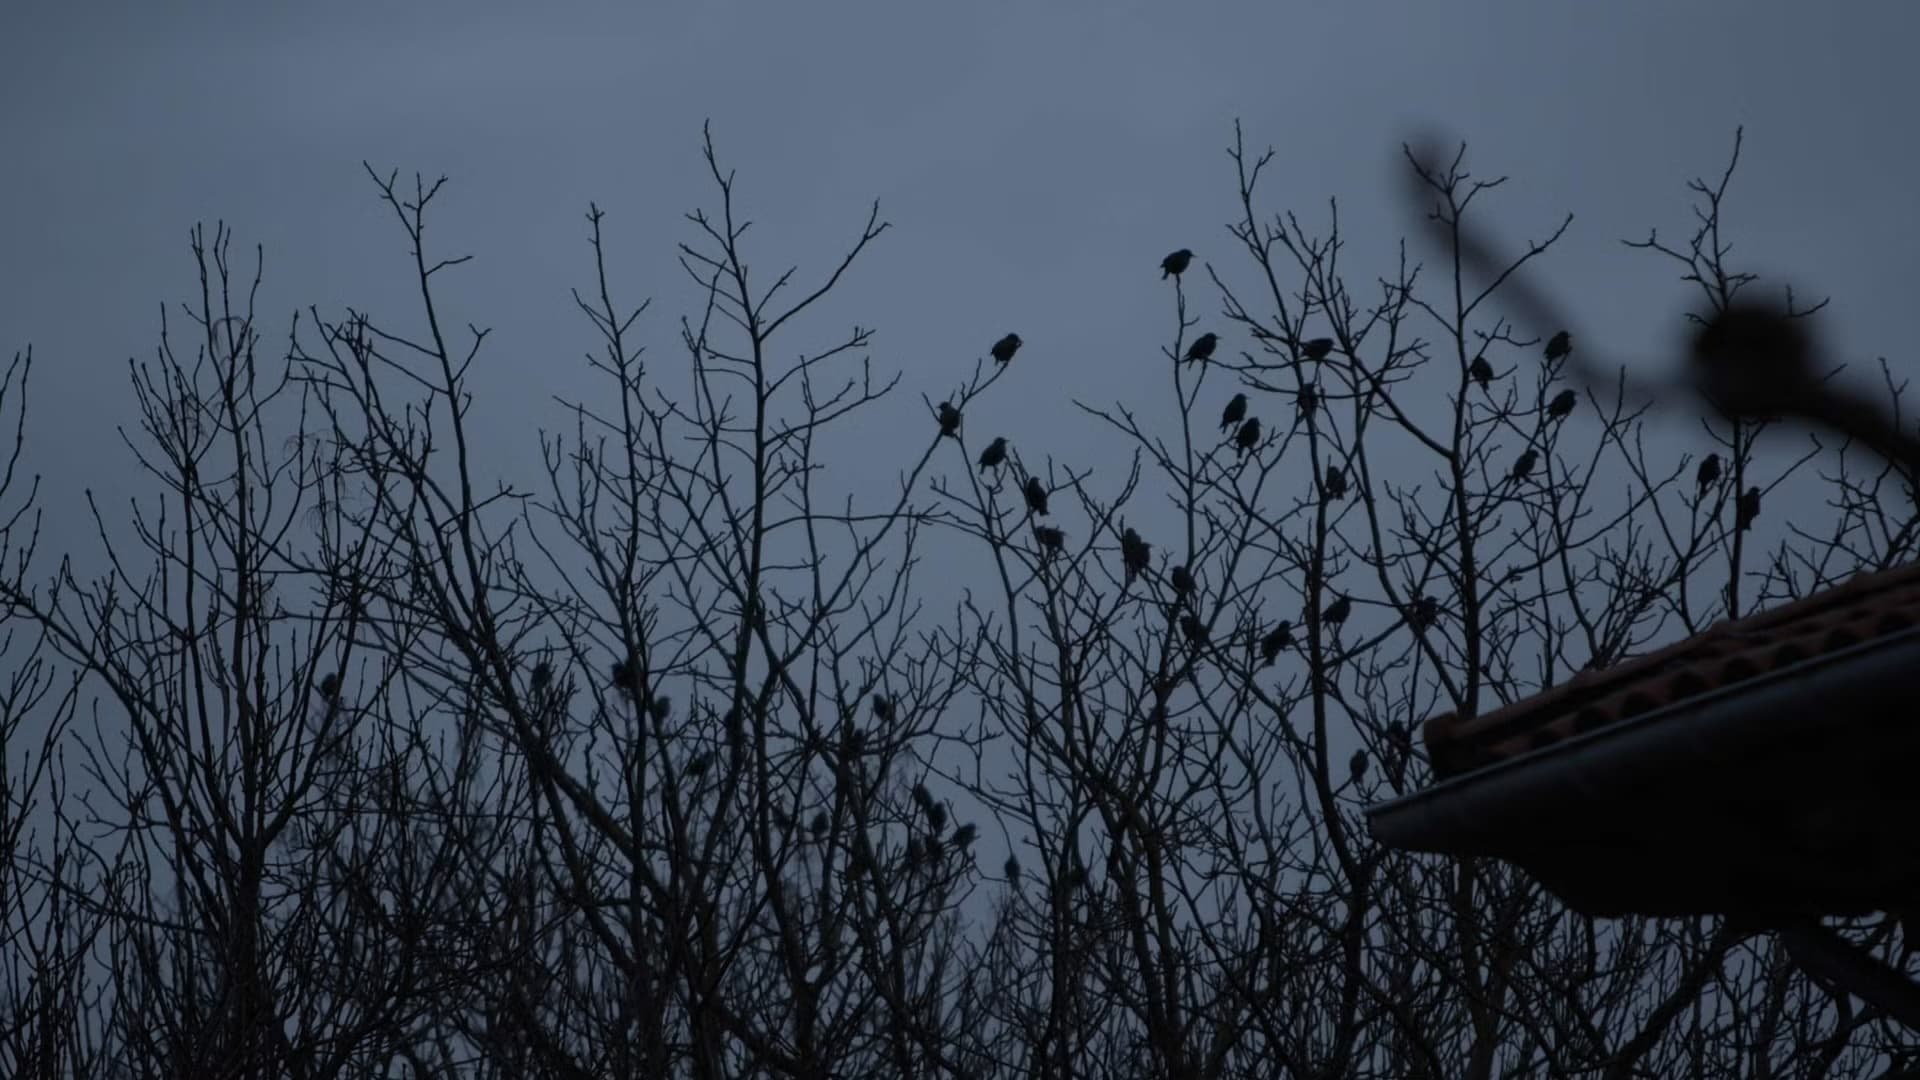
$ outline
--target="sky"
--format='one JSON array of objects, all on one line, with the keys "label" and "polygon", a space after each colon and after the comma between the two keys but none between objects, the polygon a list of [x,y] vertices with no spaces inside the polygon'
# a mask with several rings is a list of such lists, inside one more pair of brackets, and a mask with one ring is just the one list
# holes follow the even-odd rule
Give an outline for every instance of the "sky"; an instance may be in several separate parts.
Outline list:
[{"label": "sky", "polygon": [[[1159,354],[1173,322],[1159,257],[1182,246],[1244,286],[1250,267],[1224,230],[1236,212],[1229,146],[1238,119],[1252,148],[1278,151],[1263,205],[1322,231],[1337,197],[1354,283],[1391,273],[1411,223],[1397,192],[1400,141],[1431,128],[1468,141],[1475,174],[1513,177],[1485,205],[1508,244],[1545,236],[1570,210],[1577,220],[1541,274],[1621,354],[1655,354],[1689,296],[1668,266],[1619,240],[1687,234],[1690,177],[1718,174],[1740,124],[1747,146],[1729,210],[1737,257],[1834,298],[1832,336],[1845,358],[1910,367],[1904,319],[1920,241],[1913,191],[1920,150],[1910,116],[1920,85],[1906,54],[1920,24],[1912,3],[1660,2],[1030,3],[250,4],[15,3],[0,16],[0,125],[11,160],[0,181],[0,354],[32,344],[37,362],[27,464],[48,476],[48,549],[98,553],[77,493],[88,486],[120,506],[143,486],[113,428],[134,418],[126,361],[153,355],[161,305],[193,294],[188,228],[225,219],[242,251],[264,244],[263,350],[279,356],[295,309],[357,306],[401,330],[419,326],[404,238],[362,168],[450,177],[429,234],[437,254],[476,256],[440,281],[452,314],[494,331],[473,377],[487,469],[535,482],[536,425],[568,426],[551,397],[605,393],[582,357],[595,343],[567,290],[592,282],[585,212],[591,200],[606,211],[613,286],[626,303],[655,300],[639,327],[664,375],[684,374],[677,319],[698,309],[673,245],[695,237],[683,214],[715,197],[698,151],[707,119],[754,225],[755,265],[823,272],[856,235],[872,199],[892,225],[790,347],[824,343],[855,324],[874,328],[875,369],[902,374],[901,393],[864,414],[856,438],[901,454],[849,456],[838,477],[849,486],[890,476],[931,434],[922,396],[942,399],[1004,331],[1022,333],[1019,379],[969,419],[1066,463],[1094,463],[1112,440],[1070,403],[1129,404],[1170,432],[1169,379]],[[1191,274],[1198,312],[1213,319],[1219,298]]]}]

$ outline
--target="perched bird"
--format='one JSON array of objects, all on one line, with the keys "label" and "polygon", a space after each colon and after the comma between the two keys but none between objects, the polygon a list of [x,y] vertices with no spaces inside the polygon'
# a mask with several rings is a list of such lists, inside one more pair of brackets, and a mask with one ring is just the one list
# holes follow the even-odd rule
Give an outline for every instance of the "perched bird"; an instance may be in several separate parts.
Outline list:
[{"label": "perched bird", "polygon": [[317,692],[322,699],[330,702],[337,701],[339,694],[341,681],[338,672],[333,672],[322,677],[317,686]]},{"label": "perched bird", "polygon": [[996,342],[991,349],[991,355],[996,362],[1003,365],[1008,363],[1023,343],[1018,334],[1014,333],[1008,333]]},{"label": "perched bird", "polygon": [[1185,360],[1189,362],[1198,360],[1205,361],[1213,355],[1218,343],[1217,335],[1210,332],[1201,335],[1192,342],[1185,354]]},{"label": "perched bird", "polygon": [[937,805],[933,799],[928,788],[922,783],[916,783],[911,790],[912,797],[916,804],[931,818]]},{"label": "perched bird", "polygon": [[1344,498],[1347,491],[1347,482],[1344,469],[1333,463],[1329,463],[1326,467],[1324,481],[1325,495],[1328,500],[1338,500]]},{"label": "perched bird", "polygon": [[1243,420],[1246,414],[1248,403],[1246,393],[1236,393],[1230,400],[1223,410],[1220,427],[1221,431],[1228,431]]},{"label": "perched bird", "polygon": [[1309,414],[1315,411],[1320,401],[1320,397],[1317,387],[1313,384],[1307,384],[1302,386],[1296,394],[1296,404],[1299,412],[1303,415]]},{"label": "perched bird", "polygon": [[1151,558],[1151,548],[1133,528],[1129,527],[1124,530],[1121,540],[1121,549],[1126,583],[1130,585],[1136,576],[1150,568]]},{"label": "perched bird", "polygon": [[1163,271],[1163,281],[1170,275],[1177,277],[1183,274],[1190,264],[1193,254],[1190,250],[1182,248],[1168,255],[1162,261],[1160,266]]},{"label": "perched bird", "polygon": [[952,838],[957,847],[965,848],[971,845],[977,835],[977,827],[971,823],[960,825],[955,831]]},{"label": "perched bird", "polygon": [[1256,416],[1245,420],[1237,433],[1235,441],[1237,456],[1254,449],[1258,446],[1260,439],[1260,422]]},{"label": "perched bird", "polygon": [[1755,485],[1739,496],[1736,508],[1736,530],[1745,530],[1750,528],[1752,523],[1760,514],[1761,502],[1761,491]]},{"label": "perched bird", "polygon": [[1170,582],[1177,595],[1184,596],[1192,592],[1195,585],[1194,579],[1185,565],[1180,565],[1172,568],[1170,575]]},{"label": "perched bird", "polygon": [[1435,598],[1422,594],[1415,599],[1409,614],[1409,623],[1417,630],[1425,630],[1435,622],[1439,614],[1439,603]]},{"label": "perched bird", "polygon": [[1527,478],[1531,473],[1538,460],[1538,453],[1530,447],[1517,458],[1510,472],[1510,480],[1516,482]]},{"label": "perched bird", "polygon": [[1483,355],[1477,355],[1469,365],[1469,374],[1482,389],[1487,389],[1494,374],[1493,369]]},{"label": "perched bird", "polygon": [[982,452],[978,459],[978,466],[981,471],[991,468],[997,468],[1005,461],[1007,448],[1007,441],[1005,437],[996,437]]},{"label": "perched bird", "polygon": [[670,717],[672,704],[671,698],[665,695],[657,695],[650,703],[650,712],[656,722],[664,722]]},{"label": "perched bird", "polygon": [[1016,858],[1010,855],[1003,866],[1004,877],[1009,884],[1014,884],[1018,882],[1020,874],[1020,867]]},{"label": "perched bird", "polygon": [[1362,780],[1368,767],[1368,755],[1364,749],[1356,750],[1349,763],[1352,782],[1356,784]]},{"label": "perched bird", "polygon": [[810,827],[812,834],[816,840],[823,839],[828,829],[829,822],[828,815],[822,811],[817,813],[812,820]]},{"label": "perched bird", "polygon": [[1264,667],[1273,664],[1281,651],[1292,644],[1291,627],[1290,621],[1282,620],[1261,639],[1260,646]]},{"label": "perched bird", "polygon": [[932,830],[936,833],[944,829],[947,818],[946,809],[941,803],[931,801],[922,807]]},{"label": "perched bird", "polygon": [[616,660],[611,667],[611,676],[614,687],[622,693],[630,697],[636,694],[639,681],[639,676],[636,666],[628,661]]},{"label": "perched bird", "polygon": [[1710,453],[1702,461],[1697,471],[1696,478],[1699,494],[1703,497],[1708,490],[1717,483],[1721,475],[1721,461],[1717,453]]},{"label": "perched bird", "polygon": [[1330,605],[1326,609],[1322,617],[1322,623],[1329,625],[1343,624],[1351,612],[1351,603],[1348,597],[1341,595]]},{"label": "perched bird", "polygon": [[872,712],[877,719],[884,723],[891,723],[895,717],[895,710],[894,705],[890,698],[883,694],[875,693],[872,699]]},{"label": "perched bird", "polygon": [[1571,389],[1566,389],[1557,394],[1548,405],[1547,412],[1548,416],[1553,419],[1563,419],[1572,412],[1577,403],[1577,393]]},{"label": "perched bird", "polygon": [[1029,510],[1036,515],[1045,516],[1049,514],[1048,499],[1048,492],[1044,483],[1036,476],[1029,476],[1024,488],[1024,497]]},{"label": "perched bird", "polygon": [[1545,348],[1545,357],[1549,360],[1557,360],[1566,356],[1571,350],[1571,341],[1569,333],[1562,329],[1550,338]]},{"label": "perched bird", "polygon": [[961,412],[949,402],[942,402],[938,410],[938,420],[942,436],[956,437],[961,423]]},{"label": "perched bird", "polygon": [[1334,345],[1333,340],[1328,338],[1314,338],[1303,343],[1303,350],[1308,359],[1316,362],[1325,360],[1330,354]]},{"label": "perched bird", "polygon": [[535,694],[541,693],[550,685],[552,678],[552,668],[549,663],[542,661],[535,665],[531,673],[530,682],[530,690]]},{"label": "perched bird", "polygon": [[1034,536],[1040,547],[1051,554],[1060,551],[1064,545],[1065,535],[1062,530],[1048,526],[1036,526],[1034,530]]},{"label": "perched bird", "polygon": [[1192,613],[1182,614],[1179,620],[1179,627],[1189,644],[1198,647],[1206,644],[1209,639],[1209,631],[1204,622],[1196,615]]},{"label": "perched bird", "polygon": [[714,755],[709,751],[700,753],[688,762],[685,769],[686,774],[691,778],[697,779],[705,775],[713,763]]}]

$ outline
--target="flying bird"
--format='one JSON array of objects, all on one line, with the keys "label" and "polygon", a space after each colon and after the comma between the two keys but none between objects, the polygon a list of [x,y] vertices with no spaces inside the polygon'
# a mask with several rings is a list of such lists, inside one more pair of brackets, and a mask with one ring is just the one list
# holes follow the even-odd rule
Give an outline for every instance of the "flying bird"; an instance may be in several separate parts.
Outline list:
[{"label": "flying bird", "polygon": [[1351,603],[1348,597],[1341,595],[1323,613],[1322,622],[1327,625],[1334,625],[1343,624],[1351,612]]},{"label": "flying bird", "polygon": [[1330,354],[1334,345],[1333,339],[1323,337],[1309,340],[1303,343],[1303,349],[1308,359],[1315,362],[1324,361]]},{"label": "flying bird", "polygon": [[1759,516],[1761,507],[1761,491],[1756,485],[1738,497],[1736,509],[1736,530],[1743,531],[1750,528],[1754,520]]},{"label": "flying bird", "polygon": [[1192,342],[1185,354],[1185,360],[1189,362],[1198,360],[1205,361],[1213,355],[1218,343],[1217,335],[1211,332],[1201,335]]},{"label": "flying bird", "polygon": [[1057,528],[1046,526],[1036,526],[1034,530],[1034,536],[1042,548],[1049,552],[1057,552],[1061,550],[1064,543],[1065,535],[1063,531]]},{"label": "flying bird", "polygon": [[1179,626],[1188,643],[1196,647],[1204,645],[1208,642],[1209,633],[1205,624],[1196,614],[1188,613],[1182,615],[1179,620]]},{"label": "flying bird", "polygon": [[1549,340],[1545,348],[1544,354],[1547,360],[1558,360],[1568,355],[1571,350],[1571,341],[1569,332],[1562,330],[1553,335]]},{"label": "flying bird", "polygon": [[1572,412],[1577,403],[1577,393],[1571,389],[1566,389],[1557,394],[1548,405],[1547,412],[1549,417],[1553,419],[1563,419]]},{"label": "flying bird", "polygon": [[1702,461],[1696,473],[1696,480],[1699,493],[1702,497],[1719,481],[1721,474],[1721,461],[1718,453],[1710,453]]},{"label": "flying bird", "polygon": [[1264,666],[1272,665],[1281,651],[1292,644],[1291,625],[1290,621],[1282,620],[1261,639],[1260,646]]},{"label": "flying bird", "polygon": [[1236,457],[1256,448],[1260,439],[1260,423],[1257,417],[1247,418],[1240,427],[1235,438],[1236,450]]},{"label": "flying bird", "polygon": [[1246,414],[1248,403],[1246,393],[1236,393],[1230,400],[1223,410],[1220,428],[1224,432],[1239,424]]},{"label": "flying bird", "polygon": [[1163,281],[1169,276],[1180,277],[1188,267],[1191,261],[1193,254],[1190,250],[1182,248],[1168,255],[1162,260],[1160,266],[1163,271]]},{"label": "flying bird", "polygon": [[1530,475],[1538,460],[1538,453],[1530,447],[1517,458],[1511,470],[1509,479],[1514,482],[1522,481]]},{"label": "flying bird", "polygon": [[1483,390],[1487,389],[1494,374],[1493,369],[1483,355],[1477,355],[1469,365],[1469,374]]},{"label": "flying bird", "polygon": [[1126,584],[1130,585],[1137,575],[1144,572],[1149,568],[1151,560],[1151,548],[1133,528],[1129,527],[1124,530],[1121,540],[1121,547]]},{"label": "flying bird", "polygon": [[1195,584],[1194,579],[1185,565],[1180,565],[1172,568],[1170,575],[1170,582],[1176,594],[1180,596],[1185,596],[1193,591]]},{"label": "flying bird", "polygon": [[1017,333],[1008,333],[996,342],[991,349],[991,355],[996,362],[1003,365],[1009,362],[1024,342]]},{"label": "flying bird", "polygon": [[982,452],[978,460],[978,466],[981,471],[991,468],[997,468],[1005,461],[1007,448],[1007,441],[1005,437],[996,437]]},{"label": "flying bird", "polygon": [[1344,498],[1347,490],[1347,482],[1344,469],[1333,463],[1329,463],[1326,467],[1324,482],[1326,499],[1337,500]]},{"label": "flying bird", "polygon": [[942,402],[938,410],[938,420],[942,436],[956,437],[961,423],[961,412],[949,402]]},{"label": "flying bird", "polygon": [[1029,476],[1024,488],[1024,498],[1029,509],[1034,515],[1045,516],[1049,514],[1048,493],[1046,486],[1037,476]]}]

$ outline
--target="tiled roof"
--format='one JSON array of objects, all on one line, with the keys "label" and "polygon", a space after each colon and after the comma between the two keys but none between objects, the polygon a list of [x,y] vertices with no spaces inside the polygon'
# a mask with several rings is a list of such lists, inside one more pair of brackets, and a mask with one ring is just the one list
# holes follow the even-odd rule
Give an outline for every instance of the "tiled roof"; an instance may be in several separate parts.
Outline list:
[{"label": "tiled roof", "polygon": [[1768,611],[1721,624],[1665,649],[1599,671],[1588,671],[1532,697],[1468,720],[1450,712],[1427,720],[1422,732],[1436,778],[1445,778],[1472,771],[1656,709],[1733,686],[1796,664],[1920,625],[1920,561],[1882,572],[1857,576],[1843,584]]}]

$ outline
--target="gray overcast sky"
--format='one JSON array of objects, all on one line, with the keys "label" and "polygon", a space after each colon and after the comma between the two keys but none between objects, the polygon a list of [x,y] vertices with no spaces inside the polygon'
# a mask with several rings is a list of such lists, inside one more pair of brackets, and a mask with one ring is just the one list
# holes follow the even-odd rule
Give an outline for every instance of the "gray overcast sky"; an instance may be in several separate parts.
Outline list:
[{"label": "gray overcast sky", "polygon": [[[700,121],[709,115],[756,227],[758,267],[823,266],[855,233],[873,196],[894,226],[809,330],[816,345],[854,323],[877,327],[875,365],[905,371],[904,392],[868,415],[872,435],[897,422],[904,456],[929,434],[918,394],[941,397],[1005,329],[1024,334],[1022,383],[994,400],[992,424],[1029,448],[1084,462],[1093,423],[1065,412],[1071,398],[1148,407],[1169,397],[1157,351],[1172,327],[1156,260],[1183,245],[1244,283],[1248,271],[1221,228],[1236,210],[1226,146],[1239,117],[1253,146],[1282,148],[1266,204],[1323,227],[1328,198],[1340,197],[1355,286],[1391,271],[1405,212],[1389,198],[1399,140],[1427,122],[1470,140],[1477,172],[1515,177],[1488,207],[1508,243],[1545,234],[1568,209],[1579,217],[1547,274],[1618,347],[1665,341],[1684,292],[1665,265],[1617,244],[1656,225],[1678,240],[1690,222],[1684,181],[1722,166],[1736,124],[1747,124],[1748,148],[1730,212],[1738,253],[1835,298],[1839,342],[1857,362],[1899,353],[1916,273],[1915,4],[1744,2],[1206,4],[1092,3],[270,4],[12,3],[0,17],[0,125],[9,159],[0,181],[0,347],[37,349],[34,463],[59,482],[128,493],[128,459],[107,425],[132,417],[124,361],[152,355],[160,302],[184,299],[194,286],[184,238],[191,223],[223,218],[268,251],[262,314],[268,354],[280,353],[295,306],[357,304],[402,330],[418,325],[401,236],[359,165],[452,176],[437,219],[438,252],[479,256],[445,281],[443,299],[497,333],[477,380],[484,422],[500,425],[520,479],[534,458],[526,401],[590,388],[581,355],[592,339],[566,293],[591,275],[582,214],[590,198],[609,210],[616,285],[629,301],[657,297],[643,330],[655,354],[682,370],[674,326],[691,299],[671,246],[692,234],[680,213],[713,197],[697,155]],[[56,530],[87,544],[71,499],[55,495]],[[1219,301],[1197,278],[1199,313],[1216,313]]]}]

